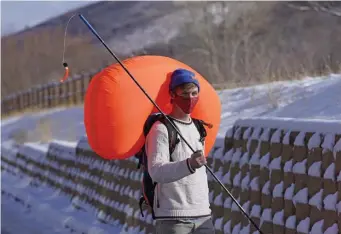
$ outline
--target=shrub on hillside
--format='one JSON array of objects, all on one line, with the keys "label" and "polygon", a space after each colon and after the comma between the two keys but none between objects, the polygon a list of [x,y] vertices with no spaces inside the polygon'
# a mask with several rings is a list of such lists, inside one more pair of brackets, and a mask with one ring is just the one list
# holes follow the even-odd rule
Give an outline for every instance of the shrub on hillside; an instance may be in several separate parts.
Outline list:
[{"label": "shrub on hillside", "polygon": [[[62,63],[64,36],[65,27],[47,27],[25,32],[12,36],[8,36],[1,39],[1,43],[2,91],[2,97],[14,92],[26,90],[36,85],[45,84],[50,81],[58,81],[64,74]],[[66,39],[66,46],[65,59],[69,65],[71,74],[70,75],[89,70],[101,66],[106,58],[105,54],[98,50],[94,45],[90,44],[90,37],[80,36],[74,36],[68,33]]]},{"label": "shrub on hillside", "polygon": [[225,83],[234,85],[249,84],[276,80],[297,78],[307,75],[319,75],[331,72],[341,72],[341,18],[323,11],[303,11],[290,7],[284,2],[221,2],[215,3],[215,7],[210,6],[205,2],[196,3],[196,9],[201,6],[201,12],[194,11],[194,7],[187,7],[188,11],[193,11],[193,15],[200,14],[205,15],[201,19],[187,25],[181,33],[182,37],[175,38],[170,44],[168,48],[162,48],[162,44],[156,49],[150,48],[146,51],[157,51],[166,55],[169,54],[194,67],[212,82],[218,84]]}]

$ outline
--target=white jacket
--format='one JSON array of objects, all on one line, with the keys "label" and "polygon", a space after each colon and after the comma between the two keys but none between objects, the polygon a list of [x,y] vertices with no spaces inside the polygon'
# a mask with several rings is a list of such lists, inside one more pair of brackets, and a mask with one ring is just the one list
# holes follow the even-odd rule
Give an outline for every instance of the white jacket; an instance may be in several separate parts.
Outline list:
[{"label": "white jacket", "polygon": [[[154,209],[156,219],[165,219],[208,216],[211,215],[211,211],[209,201],[209,194],[206,170],[204,166],[194,171],[189,167],[188,160],[193,152],[180,137],[180,141],[176,146],[172,156],[173,162],[170,163],[168,134],[166,126],[159,122],[155,122],[146,138],[146,151],[148,158],[148,167],[149,173],[154,182],[157,182],[157,187],[155,188]],[[193,122],[188,123],[178,120],[173,121],[180,131],[182,135],[194,150],[203,150],[203,145],[199,141],[200,135]]]}]

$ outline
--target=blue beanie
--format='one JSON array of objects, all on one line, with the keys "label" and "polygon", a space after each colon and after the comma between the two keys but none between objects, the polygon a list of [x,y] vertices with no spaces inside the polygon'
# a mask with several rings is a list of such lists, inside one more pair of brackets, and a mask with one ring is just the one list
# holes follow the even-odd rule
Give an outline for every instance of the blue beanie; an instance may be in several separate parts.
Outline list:
[{"label": "blue beanie", "polygon": [[174,90],[174,88],[185,83],[194,83],[198,88],[200,92],[200,86],[199,81],[195,78],[195,74],[192,72],[185,69],[177,69],[172,73],[171,78],[170,84],[169,86],[169,90]]}]

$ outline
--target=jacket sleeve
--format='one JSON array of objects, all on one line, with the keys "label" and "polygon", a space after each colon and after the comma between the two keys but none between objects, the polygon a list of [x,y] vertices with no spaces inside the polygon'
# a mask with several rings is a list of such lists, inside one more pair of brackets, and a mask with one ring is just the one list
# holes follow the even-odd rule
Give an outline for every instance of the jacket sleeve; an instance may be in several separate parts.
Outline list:
[{"label": "jacket sleeve", "polygon": [[170,162],[169,150],[168,135],[166,126],[160,122],[156,122],[151,128],[149,133],[146,138],[146,143],[145,143],[147,158],[148,156],[148,170],[151,177],[153,181],[160,183],[169,183],[174,182],[183,178],[195,172],[195,171],[190,168],[188,159],[182,161]]}]

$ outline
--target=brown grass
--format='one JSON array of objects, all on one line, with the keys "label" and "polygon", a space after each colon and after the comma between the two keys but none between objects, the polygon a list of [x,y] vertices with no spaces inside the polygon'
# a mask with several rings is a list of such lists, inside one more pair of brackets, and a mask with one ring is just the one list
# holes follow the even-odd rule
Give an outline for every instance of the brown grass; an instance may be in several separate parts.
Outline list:
[{"label": "brown grass", "polygon": [[37,122],[36,126],[33,130],[21,129],[14,130],[12,134],[11,133],[11,138],[18,144],[23,144],[30,141],[39,141],[43,143],[47,143],[51,141],[53,139],[52,134],[52,123],[50,118],[46,117],[41,117]]},{"label": "brown grass", "polygon": [[51,120],[47,117],[42,117],[44,118],[40,118],[37,124],[35,131],[38,136],[37,135],[38,139],[39,140],[43,143],[47,143],[52,140],[53,136],[52,138]]},{"label": "brown grass", "polygon": [[[64,25],[61,27],[54,27],[37,29],[33,32],[28,31],[18,35],[3,37],[1,40],[1,65],[2,69],[1,73],[2,81],[1,93],[2,97],[15,92],[26,90],[34,86],[45,84],[52,81],[59,81],[64,74],[64,68],[62,64],[63,47],[64,39]],[[65,59],[69,66],[70,70],[70,76],[98,67],[102,66],[104,62],[109,56],[96,48],[91,42],[92,37],[82,36],[77,36],[67,33]]]}]

